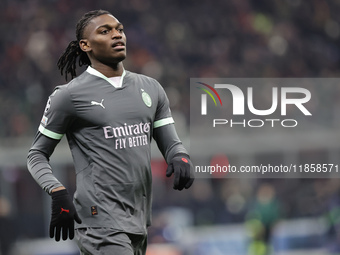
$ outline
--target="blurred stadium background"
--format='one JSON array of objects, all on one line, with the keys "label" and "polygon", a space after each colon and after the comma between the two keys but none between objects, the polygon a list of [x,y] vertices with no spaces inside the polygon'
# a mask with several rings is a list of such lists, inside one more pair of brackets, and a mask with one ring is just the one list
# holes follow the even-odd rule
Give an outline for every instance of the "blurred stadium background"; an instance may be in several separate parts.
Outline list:
[{"label": "blurred stadium background", "polygon": [[[218,0],[212,1],[176,0],[78,1],[56,0],[2,0],[0,12],[0,246],[0,255],[73,255],[80,254],[72,241],[57,243],[47,237],[50,212],[50,197],[39,188],[26,169],[26,156],[41,118],[48,96],[56,85],[64,83],[56,67],[56,62],[69,42],[75,38],[75,24],[82,14],[93,9],[108,9],[124,24],[128,43],[128,57],[124,63],[126,69],[148,75],[159,80],[166,90],[169,97],[178,132],[184,143],[188,146],[189,114],[189,77],[340,77],[340,0]],[[149,244],[148,255],[223,255],[263,255],[267,254],[294,255],[314,254],[319,255],[340,254],[340,179],[197,179],[192,188],[183,192],[172,191],[172,182],[164,177],[166,165],[153,143],[153,225],[149,230]],[[293,157],[299,162],[328,162],[340,156],[339,121],[340,93],[334,93],[327,99],[333,106],[330,125],[321,134],[334,134],[333,143],[325,143],[310,148],[306,145],[288,150],[284,154],[261,150],[259,155],[255,143],[249,156],[253,162],[267,158],[272,162],[279,161],[288,156]],[[74,175],[69,149],[63,140],[51,160],[55,173],[70,191],[74,191]],[[207,143],[206,156],[211,161],[218,160],[219,155],[214,154]]]}]

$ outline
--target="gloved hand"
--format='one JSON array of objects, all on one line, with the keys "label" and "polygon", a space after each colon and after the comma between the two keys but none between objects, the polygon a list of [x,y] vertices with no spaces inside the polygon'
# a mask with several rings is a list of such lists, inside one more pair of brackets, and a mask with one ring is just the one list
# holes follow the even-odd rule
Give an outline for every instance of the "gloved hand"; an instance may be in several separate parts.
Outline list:
[{"label": "gloved hand", "polygon": [[52,213],[49,232],[52,239],[54,236],[56,241],[59,241],[61,232],[62,230],[62,237],[65,241],[69,236],[70,240],[74,238],[74,220],[80,224],[81,220],[78,215],[75,209],[73,202],[66,189],[54,192],[51,194],[52,198]]},{"label": "gloved hand", "polygon": [[188,155],[179,153],[181,154],[176,154],[170,161],[167,168],[166,172],[166,176],[169,177],[174,173],[174,183],[173,188],[178,190],[182,190],[184,188],[188,189],[192,184],[194,180],[194,176],[193,171],[194,168],[192,163]]}]

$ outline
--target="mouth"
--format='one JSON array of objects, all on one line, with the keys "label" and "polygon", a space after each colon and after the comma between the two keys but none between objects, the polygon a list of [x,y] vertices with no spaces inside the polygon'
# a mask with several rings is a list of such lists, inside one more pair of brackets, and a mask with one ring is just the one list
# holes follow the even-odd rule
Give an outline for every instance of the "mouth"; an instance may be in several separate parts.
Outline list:
[{"label": "mouth", "polygon": [[120,50],[125,49],[125,43],[122,41],[118,41],[112,44],[112,48],[117,49],[115,50]]}]

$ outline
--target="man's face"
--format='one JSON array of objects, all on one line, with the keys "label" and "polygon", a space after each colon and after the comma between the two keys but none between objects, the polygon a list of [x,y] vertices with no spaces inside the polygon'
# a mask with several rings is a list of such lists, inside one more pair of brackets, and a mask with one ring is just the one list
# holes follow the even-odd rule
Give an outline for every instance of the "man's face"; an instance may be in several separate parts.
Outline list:
[{"label": "man's face", "polygon": [[89,54],[90,60],[93,59],[103,63],[107,65],[114,64],[118,63],[125,59],[126,55],[126,37],[124,33],[123,26],[116,18],[109,14],[106,14],[93,18],[87,26],[84,31],[84,39],[81,40],[80,43],[81,48]]}]

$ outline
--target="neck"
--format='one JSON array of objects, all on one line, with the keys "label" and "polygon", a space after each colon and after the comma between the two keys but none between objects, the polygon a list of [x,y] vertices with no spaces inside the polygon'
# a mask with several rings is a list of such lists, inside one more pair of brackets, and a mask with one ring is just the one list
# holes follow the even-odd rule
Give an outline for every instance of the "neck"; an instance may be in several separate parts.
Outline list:
[{"label": "neck", "polygon": [[91,64],[91,67],[95,69],[107,77],[111,77],[120,76],[123,74],[123,70],[124,70],[122,62],[112,65],[109,66],[99,62],[94,62],[96,63]]}]

